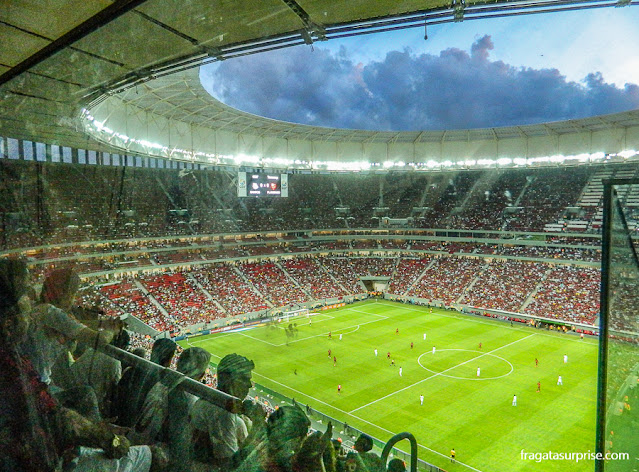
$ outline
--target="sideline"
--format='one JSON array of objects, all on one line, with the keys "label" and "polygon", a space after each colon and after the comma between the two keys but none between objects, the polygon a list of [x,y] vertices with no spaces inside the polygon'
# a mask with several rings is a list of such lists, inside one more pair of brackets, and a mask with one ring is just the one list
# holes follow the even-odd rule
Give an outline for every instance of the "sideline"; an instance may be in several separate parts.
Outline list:
[{"label": "sideline", "polygon": [[[395,302],[405,306],[407,310],[414,312],[426,314],[430,316],[436,316],[463,320],[471,322],[493,326],[500,326],[495,324],[501,322],[500,320],[484,321],[480,319],[474,319],[478,315],[469,315],[455,310],[456,315],[452,315],[441,313],[431,313],[415,308],[410,308],[411,305]],[[560,333],[551,334],[543,332],[536,332],[536,334],[557,339],[558,338],[567,341],[576,342],[586,344],[590,344],[594,346],[598,346],[598,340],[592,341],[587,338],[583,340],[579,339],[573,339],[573,336],[561,337]],[[527,325],[523,326],[515,326],[511,329],[522,331],[533,329],[537,331],[542,331]],[[379,302],[384,306],[392,307],[394,304]],[[423,308],[428,308],[427,306],[423,306]],[[433,307],[437,309],[442,309],[437,307]]]}]

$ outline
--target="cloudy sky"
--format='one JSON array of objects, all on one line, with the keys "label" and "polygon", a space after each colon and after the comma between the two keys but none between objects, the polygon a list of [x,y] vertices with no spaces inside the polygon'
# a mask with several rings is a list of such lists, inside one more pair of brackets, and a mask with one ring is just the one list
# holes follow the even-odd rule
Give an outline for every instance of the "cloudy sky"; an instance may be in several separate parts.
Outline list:
[{"label": "cloudy sky", "polygon": [[229,105],[247,112],[280,120],[320,126],[376,130],[413,130],[458,129],[518,125],[587,117],[639,108],[639,5],[565,13],[520,16],[503,19],[467,21],[429,27],[427,42],[422,28],[324,42],[215,63],[201,69],[202,83],[211,94]]}]

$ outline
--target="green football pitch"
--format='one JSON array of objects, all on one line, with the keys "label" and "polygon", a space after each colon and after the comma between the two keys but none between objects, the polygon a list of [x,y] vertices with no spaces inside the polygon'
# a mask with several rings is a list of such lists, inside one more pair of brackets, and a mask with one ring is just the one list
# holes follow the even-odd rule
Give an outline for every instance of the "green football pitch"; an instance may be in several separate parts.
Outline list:
[{"label": "green football pitch", "polygon": [[[204,348],[212,353],[215,362],[228,353],[237,352],[255,361],[254,382],[283,394],[384,441],[399,432],[410,431],[419,443],[419,458],[449,471],[504,472],[519,471],[593,471],[593,462],[557,461],[536,462],[522,457],[522,453],[594,451],[597,359],[597,345],[595,340],[544,330],[446,311],[378,300],[364,302],[334,310],[292,320],[297,326],[297,336],[288,338],[284,329],[287,323],[191,338],[187,344]],[[457,461],[452,464],[449,458],[451,448],[456,449]],[[556,385],[561,374],[564,385]],[[387,352],[396,363],[392,367]],[[517,406],[511,405],[516,394]]]}]

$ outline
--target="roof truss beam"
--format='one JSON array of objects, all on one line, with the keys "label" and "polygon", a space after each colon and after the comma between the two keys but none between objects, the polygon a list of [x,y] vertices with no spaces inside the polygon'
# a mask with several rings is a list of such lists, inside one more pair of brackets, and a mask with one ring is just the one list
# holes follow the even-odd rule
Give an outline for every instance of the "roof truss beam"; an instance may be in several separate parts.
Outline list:
[{"label": "roof truss beam", "polygon": [[87,20],[52,42],[0,76],[0,86],[11,80],[64,49],[93,32],[147,1],[148,0],[117,0],[106,8],[102,10]]}]

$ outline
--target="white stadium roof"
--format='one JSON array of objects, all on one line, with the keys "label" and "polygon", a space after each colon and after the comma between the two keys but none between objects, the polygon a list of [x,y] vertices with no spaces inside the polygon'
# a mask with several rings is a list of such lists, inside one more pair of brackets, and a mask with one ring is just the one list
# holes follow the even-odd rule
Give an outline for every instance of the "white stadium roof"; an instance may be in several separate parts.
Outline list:
[{"label": "white stadium roof", "polygon": [[6,46],[0,49],[0,134],[11,137],[81,148],[132,153],[218,165],[311,169],[356,170],[369,167],[425,169],[483,164],[524,165],[565,162],[565,156],[576,163],[607,158],[637,158],[631,151],[639,148],[639,110],[577,120],[512,127],[461,130],[385,132],[314,127],[268,119],[235,110],[212,98],[199,83],[198,65],[246,54],[351,35],[453,21],[540,11],[615,6],[620,2],[579,1],[485,2],[404,1],[266,0],[259,1],[161,0],[77,1],[14,0],[0,14],[0,33]]}]

